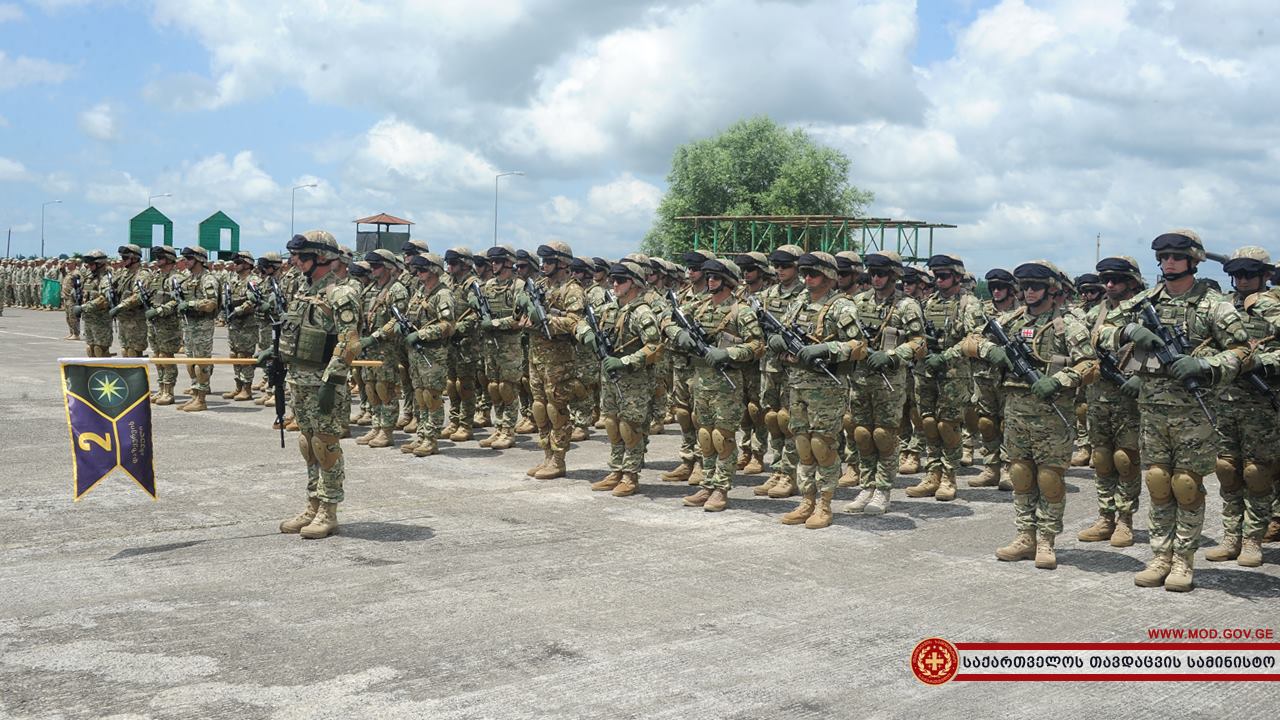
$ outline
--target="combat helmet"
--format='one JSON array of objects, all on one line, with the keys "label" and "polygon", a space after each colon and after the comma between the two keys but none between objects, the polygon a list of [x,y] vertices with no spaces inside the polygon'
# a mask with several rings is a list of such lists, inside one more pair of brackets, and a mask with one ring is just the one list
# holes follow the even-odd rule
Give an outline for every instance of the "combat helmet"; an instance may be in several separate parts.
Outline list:
[{"label": "combat helmet", "polygon": [[836,280],[837,272],[837,264],[835,258],[828,253],[821,251],[815,251],[802,254],[796,261],[797,266],[802,270],[809,270],[814,271],[832,280]]},{"label": "combat helmet", "polygon": [[867,254],[863,259],[867,272],[874,270],[888,272],[892,276],[903,276],[904,268],[900,255],[892,250]]},{"label": "combat helmet", "polygon": [[1193,230],[1182,228],[1169,231],[1156,237],[1152,242],[1151,247],[1157,254],[1167,253],[1185,256],[1199,262],[1206,258],[1205,250],[1200,236]]},{"label": "combat helmet", "polygon": [[1274,268],[1268,252],[1263,248],[1256,246],[1245,246],[1236,250],[1228,261],[1223,264],[1223,270],[1227,275],[1232,276],[1239,274],[1258,274],[1269,275]]},{"label": "combat helmet", "polygon": [[720,278],[732,288],[737,287],[741,281],[741,271],[738,265],[730,259],[716,259],[708,260],[702,264],[701,271],[706,275],[714,275]]},{"label": "combat helmet", "polygon": [[1132,280],[1142,287],[1144,283],[1137,260],[1129,256],[1111,256],[1100,260],[1095,267],[1100,282],[1105,285],[1108,276],[1120,276],[1127,280]]},{"label": "combat helmet", "polygon": [[340,252],[339,245],[333,235],[327,231],[321,230],[309,230],[301,234],[294,235],[287,244],[287,250],[292,254],[311,254],[322,260],[335,260],[340,258]]}]

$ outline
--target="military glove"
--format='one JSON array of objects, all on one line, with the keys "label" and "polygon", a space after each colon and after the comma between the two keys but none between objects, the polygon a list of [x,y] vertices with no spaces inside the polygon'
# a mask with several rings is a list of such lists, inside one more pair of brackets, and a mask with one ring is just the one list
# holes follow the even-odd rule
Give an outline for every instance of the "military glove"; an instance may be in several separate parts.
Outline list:
[{"label": "military glove", "polygon": [[1007,369],[1012,370],[1012,365],[1009,359],[1007,352],[1003,347],[996,346],[989,349],[986,360],[993,365]]},{"label": "military glove", "polygon": [[159,310],[156,308],[151,308],[146,310],[145,317],[147,320],[151,320],[159,316]]},{"label": "military glove", "polygon": [[925,366],[931,373],[938,374],[943,373],[947,370],[948,363],[947,359],[940,353],[932,353],[925,358]]},{"label": "military glove", "polygon": [[628,368],[626,365],[622,360],[622,359],[610,356],[604,359],[602,363],[602,367],[606,374],[611,374],[620,372]]},{"label": "military glove", "polygon": [[731,360],[728,350],[715,347],[710,347],[702,359],[704,363],[713,368],[718,367],[727,363]]},{"label": "military glove", "polygon": [[263,350],[256,355],[256,365],[259,367],[266,368],[274,362],[275,355],[272,349],[268,348]]},{"label": "military glove", "polygon": [[188,301],[183,300],[178,302],[177,308],[177,312],[181,314],[186,314],[188,311],[189,305]]},{"label": "military glove", "polygon": [[675,339],[675,344],[678,349],[687,352],[693,352],[697,345],[689,331],[681,329]]},{"label": "military glove", "polygon": [[108,312],[109,317],[113,319],[117,317],[117,316],[121,310],[121,306],[117,305],[110,308]]},{"label": "military glove", "polygon": [[326,381],[321,387],[318,394],[318,408],[320,412],[326,414],[332,412],[335,404],[337,385]]},{"label": "military glove", "polygon": [[1050,400],[1061,389],[1061,385],[1058,380],[1048,375],[1044,375],[1032,384],[1031,391],[1039,398],[1043,400]]},{"label": "military glove", "polygon": [[1178,358],[1172,365],[1171,370],[1174,376],[1180,381],[1196,378],[1212,378],[1212,368],[1205,359],[1185,355]]},{"label": "military glove", "polygon": [[494,318],[489,321],[488,326],[491,329],[501,329],[501,319],[497,318]]},{"label": "military glove", "polygon": [[598,339],[595,333],[588,329],[583,335],[581,339],[582,344],[593,352],[596,352],[598,347]]},{"label": "military glove", "polygon": [[1124,329],[1124,336],[1129,340],[1133,342],[1136,347],[1148,352],[1152,352],[1164,347],[1164,343],[1157,334],[1145,326],[1137,323],[1131,323]]},{"label": "military glove", "polygon": [[892,367],[893,363],[893,359],[891,355],[884,351],[874,351],[866,359],[867,364],[872,370],[879,371],[883,371]]},{"label": "military glove", "polygon": [[531,308],[532,304],[526,294],[520,293],[516,295],[515,306],[521,313],[527,316],[531,314]]},{"label": "military glove", "polygon": [[83,305],[74,305],[71,309],[74,316],[78,317],[82,314],[83,310]]},{"label": "military glove", "polygon": [[1124,382],[1120,388],[1121,393],[1130,398],[1137,398],[1140,394],[1143,384],[1141,376],[1135,375]]},{"label": "military glove", "polygon": [[408,347],[415,347],[421,340],[420,331],[414,331],[405,337],[405,342]]},{"label": "military glove", "polygon": [[770,336],[767,342],[768,348],[778,354],[784,354],[787,352],[787,348],[785,340],[781,334],[775,334]]},{"label": "military glove", "polygon": [[378,341],[376,337],[370,336],[365,336],[360,339],[359,346],[362,351],[367,349]]},{"label": "military glove", "polygon": [[799,351],[797,358],[801,363],[808,365],[812,365],[821,360],[825,359],[831,355],[831,349],[825,342],[806,346]]}]

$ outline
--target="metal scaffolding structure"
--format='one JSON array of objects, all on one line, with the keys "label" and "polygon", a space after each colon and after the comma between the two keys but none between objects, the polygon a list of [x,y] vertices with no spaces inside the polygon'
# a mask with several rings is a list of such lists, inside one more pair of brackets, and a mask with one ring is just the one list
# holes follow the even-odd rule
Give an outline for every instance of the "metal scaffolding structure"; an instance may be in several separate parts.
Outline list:
[{"label": "metal scaffolding structure", "polygon": [[[860,253],[894,250],[908,263],[924,261],[933,254],[934,230],[938,228],[956,228],[956,225],[910,220],[822,215],[758,216],[682,216],[675,219],[692,223],[695,249],[705,247],[718,254],[731,254],[758,251],[768,253],[779,245],[794,244],[808,250],[817,250],[834,253],[845,250],[853,250]],[[926,244],[922,249],[921,229],[927,231],[923,239]]]}]

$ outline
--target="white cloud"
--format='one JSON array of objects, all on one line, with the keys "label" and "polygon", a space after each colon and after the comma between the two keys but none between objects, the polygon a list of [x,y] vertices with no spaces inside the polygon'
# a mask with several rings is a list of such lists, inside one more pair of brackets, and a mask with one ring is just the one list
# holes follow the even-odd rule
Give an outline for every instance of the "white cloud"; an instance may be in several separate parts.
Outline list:
[{"label": "white cloud", "polygon": [[114,108],[108,103],[102,102],[80,113],[78,120],[79,127],[91,138],[102,141],[114,141],[117,137],[118,131]]},{"label": "white cloud", "polygon": [[12,3],[0,3],[0,23],[19,21],[24,19],[25,15],[21,7]]},{"label": "white cloud", "polygon": [[365,183],[384,188],[401,188],[408,182],[435,192],[446,189],[484,189],[491,186],[498,171],[483,157],[459,145],[443,140],[432,133],[418,129],[408,123],[392,117],[380,121],[367,131],[360,146],[350,160],[350,174]]},{"label": "white cloud", "polygon": [[23,56],[11,57],[0,49],[0,91],[6,90],[30,84],[48,83],[52,84],[61,83],[71,75],[71,66],[42,59]]},{"label": "white cloud", "polygon": [[612,218],[625,218],[633,220],[650,220],[662,197],[662,191],[654,185],[636,178],[629,173],[625,173],[616,179],[606,184],[592,187],[588,193],[588,200],[593,211]]},{"label": "white cloud", "polygon": [[101,182],[94,182],[87,185],[85,193],[86,199],[93,203],[103,205],[119,205],[143,207],[148,194],[148,189],[126,171],[118,174],[109,181]]},{"label": "white cloud", "polygon": [[566,224],[574,222],[580,215],[582,211],[581,206],[575,201],[563,195],[557,195],[543,206],[543,216],[549,223]]},{"label": "white cloud", "polygon": [[25,166],[21,163],[15,160],[0,156],[0,181],[18,181],[26,179],[28,175]]}]

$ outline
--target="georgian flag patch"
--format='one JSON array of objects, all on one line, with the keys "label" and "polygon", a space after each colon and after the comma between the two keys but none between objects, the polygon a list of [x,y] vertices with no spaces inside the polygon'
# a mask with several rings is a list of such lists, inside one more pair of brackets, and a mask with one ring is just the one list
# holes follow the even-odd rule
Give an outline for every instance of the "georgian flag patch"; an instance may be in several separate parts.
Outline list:
[{"label": "georgian flag patch", "polygon": [[1023,327],[1020,332],[1021,336],[1025,339],[1030,339],[1034,338],[1035,334],[1035,330],[1031,327]]}]

